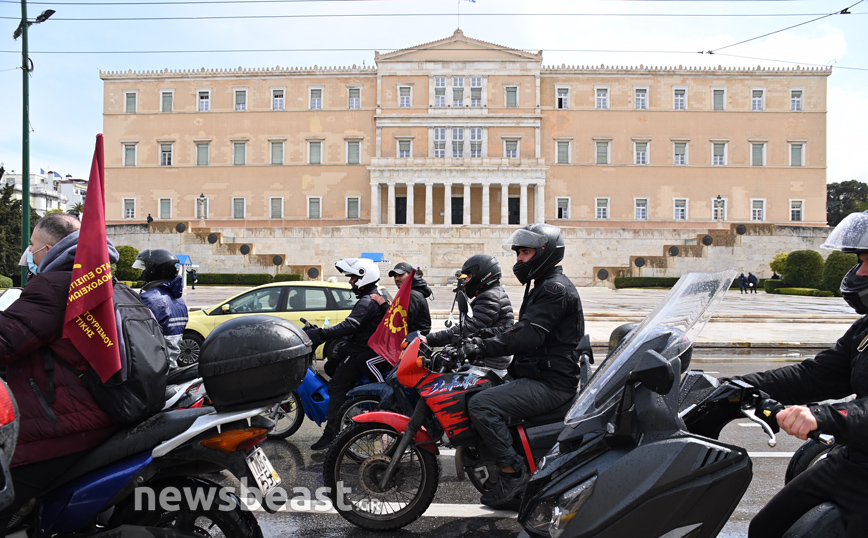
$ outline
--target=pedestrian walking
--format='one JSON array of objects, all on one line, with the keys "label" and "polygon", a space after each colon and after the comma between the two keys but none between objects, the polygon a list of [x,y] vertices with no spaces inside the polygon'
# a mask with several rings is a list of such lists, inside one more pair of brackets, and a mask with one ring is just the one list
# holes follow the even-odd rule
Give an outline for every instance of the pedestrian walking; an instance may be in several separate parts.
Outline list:
[{"label": "pedestrian walking", "polygon": [[740,290],[742,294],[746,293],[747,282],[747,278],[745,277],[744,273],[741,273],[738,278]]},{"label": "pedestrian walking", "polygon": [[747,281],[748,287],[751,293],[757,293],[758,279],[755,275],[749,272],[748,274]]}]

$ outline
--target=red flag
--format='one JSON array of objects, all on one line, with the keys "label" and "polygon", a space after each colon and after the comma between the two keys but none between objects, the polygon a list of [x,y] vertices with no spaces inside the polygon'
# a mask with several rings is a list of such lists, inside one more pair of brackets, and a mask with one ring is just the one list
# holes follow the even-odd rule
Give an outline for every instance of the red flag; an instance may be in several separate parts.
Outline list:
[{"label": "red flag", "polygon": [[390,306],[378,328],[368,341],[369,346],[376,352],[394,366],[398,363],[401,352],[401,345],[408,333],[407,320],[412,283],[416,271],[414,268],[402,285],[395,299]]},{"label": "red flag", "polygon": [[104,382],[121,369],[121,364],[113,299],[112,275],[107,246],[105,218],[105,185],[103,135],[98,134],[89,180],[79,239],[76,252],[64,321],[63,337],[69,339]]}]

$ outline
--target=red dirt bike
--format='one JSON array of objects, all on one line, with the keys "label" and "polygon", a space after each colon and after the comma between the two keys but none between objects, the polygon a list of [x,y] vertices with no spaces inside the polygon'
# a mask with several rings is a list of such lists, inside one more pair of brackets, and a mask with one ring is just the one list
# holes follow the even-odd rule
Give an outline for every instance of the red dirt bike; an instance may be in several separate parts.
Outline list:
[{"label": "red dirt bike", "polygon": [[[448,347],[436,351],[416,338],[402,352],[396,373],[398,382],[419,396],[411,416],[389,411],[372,411],[353,417],[354,423],[343,430],[329,449],[324,464],[324,483],[328,487],[336,510],[348,521],[364,529],[381,531],[401,528],[416,520],[426,511],[435,496],[440,476],[438,445],[445,434],[449,445],[456,447],[455,463],[459,481],[467,475],[480,493],[488,490],[499,477],[498,469],[477,432],[472,426],[468,412],[468,401],[478,392],[503,383],[500,377],[488,368],[466,364],[458,348]],[[511,421],[510,427],[516,451],[524,457],[533,473],[537,462],[551,449],[564,426],[563,419],[572,402],[531,419]],[[589,339],[586,348],[590,355]]]}]

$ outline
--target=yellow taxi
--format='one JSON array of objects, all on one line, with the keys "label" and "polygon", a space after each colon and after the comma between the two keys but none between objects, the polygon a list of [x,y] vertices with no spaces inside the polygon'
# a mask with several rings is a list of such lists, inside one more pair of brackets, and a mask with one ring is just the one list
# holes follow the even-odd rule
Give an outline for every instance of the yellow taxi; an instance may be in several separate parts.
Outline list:
[{"label": "yellow taxi", "polygon": [[[178,361],[180,365],[192,364],[198,361],[200,348],[205,338],[220,324],[228,320],[247,315],[273,315],[292,321],[300,327],[304,325],[302,318],[317,326],[323,327],[328,319],[329,326],[342,322],[350,313],[358,300],[347,282],[292,281],[267,284],[248,290],[212,307],[189,313],[189,318],[181,345],[181,351]],[[317,358],[327,357],[338,341],[329,341],[317,349]]]}]

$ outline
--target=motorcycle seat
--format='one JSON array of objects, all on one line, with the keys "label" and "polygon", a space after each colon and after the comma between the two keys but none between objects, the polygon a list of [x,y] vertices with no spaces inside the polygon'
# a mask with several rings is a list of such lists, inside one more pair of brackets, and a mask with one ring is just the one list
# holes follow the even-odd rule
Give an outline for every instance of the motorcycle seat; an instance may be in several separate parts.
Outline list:
[{"label": "motorcycle seat", "polygon": [[509,427],[523,425],[527,427],[563,421],[574,400],[570,400],[556,408],[534,416],[522,419],[518,419],[510,416],[507,422]]},{"label": "motorcycle seat", "polygon": [[164,441],[182,433],[189,428],[198,417],[213,412],[213,407],[198,408],[177,410],[166,412],[161,412],[138,424],[123,427],[111,437],[91,451],[56,481],[56,485],[63,484],[88,473],[130,456],[143,452],[151,450]]},{"label": "motorcycle seat", "polygon": [[198,364],[194,364],[189,366],[172,370],[168,373],[167,380],[168,385],[173,385],[184,383],[200,377],[199,373]]}]

